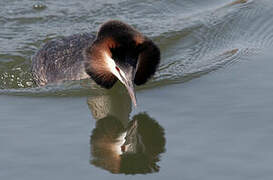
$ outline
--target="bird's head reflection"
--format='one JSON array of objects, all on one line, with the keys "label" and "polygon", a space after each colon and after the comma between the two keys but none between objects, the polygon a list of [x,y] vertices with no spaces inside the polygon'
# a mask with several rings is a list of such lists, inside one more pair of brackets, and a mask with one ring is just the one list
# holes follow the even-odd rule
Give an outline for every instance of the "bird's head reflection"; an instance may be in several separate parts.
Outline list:
[{"label": "bird's head reflection", "polygon": [[159,166],[156,164],[159,160],[159,155],[165,151],[165,145],[164,130],[155,120],[151,118],[144,112],[133,117],[133,120],[129,122],[128,127],[124,128],[121,122],[116,118],[112,116],[109,116],[97,121],[96,126],[92,133],[90,142],[91,144],[91,150],[92,158],[91,163],[95,165],[111,171],[113,173],[124,173],[129,174],[159,172]]},{"label": "bird's head reflection", "polygon": [[[131,110],[131,106],[128,111],[128,106],[117,106],[120,108],[110,107],[115,103],[110,101],[117,98],[108,95],[103,98],[105,102],[101,102],[98,104],[106,104],[111,105],[103,109],[101,106],[95,105],[99,103],[94,101],[96,99],[101,101],[103,97],[92,98],[87,101],[94,117],[97,121],[96,126],[93,130],[90,141],[91,147],[91,158],[90,163],[114,173],[136,174],[140,173],[145,174],[159,171],[159,167],[156,163],[160,160],[160,154],[165,151],[165,144],[164,129],[152,118],[146,113],[141,113],[133,116],[132,120],[129,120],[129,114]],[[122,97],[118,98],[120,104],[130,102],[130,97],[126,100],[123,93]],[[98,109],[94,110],[96,107],[107,112],[98,112]],[[95,115],[101,114],[95,117],[93,112],[96,112]],[[112,110],[116,109],[116,113]]]}]

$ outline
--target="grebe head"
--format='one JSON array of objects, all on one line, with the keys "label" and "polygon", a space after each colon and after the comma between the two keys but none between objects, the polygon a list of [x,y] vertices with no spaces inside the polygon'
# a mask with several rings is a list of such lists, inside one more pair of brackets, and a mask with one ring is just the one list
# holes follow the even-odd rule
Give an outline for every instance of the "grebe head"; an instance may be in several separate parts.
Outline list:
[{"label": "grebe head", "polygon": [[160,61],[160,50],[151,40],[143,35],[132,27],[120,21],[113,20],[105,23],[100,27],[95,40],[90,46],[85,49],[84,54],[86,71],[96,83],[106,88],[111,88],[115,83],[118,80],[125,85],[134,104],[136,107],[136,99],[134,89],[134,84],[139,85],[146,83],[149,78],[154,74]]}]

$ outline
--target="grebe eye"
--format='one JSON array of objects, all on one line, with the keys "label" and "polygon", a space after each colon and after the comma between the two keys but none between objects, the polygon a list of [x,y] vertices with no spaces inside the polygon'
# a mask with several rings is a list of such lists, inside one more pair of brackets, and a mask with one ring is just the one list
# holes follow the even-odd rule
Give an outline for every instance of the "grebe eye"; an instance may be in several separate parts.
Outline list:
[{"label": "grebe eye", "polygon": [[120,72],[120,70],[117,66],[115,67],[118,72]]}]

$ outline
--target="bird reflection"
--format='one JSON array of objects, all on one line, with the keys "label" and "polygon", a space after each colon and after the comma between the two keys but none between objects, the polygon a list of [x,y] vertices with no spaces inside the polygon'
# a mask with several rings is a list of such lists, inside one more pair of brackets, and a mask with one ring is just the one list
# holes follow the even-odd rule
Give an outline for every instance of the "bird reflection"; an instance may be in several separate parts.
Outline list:
[{"label": "bird reflection", "polygon": [[114,88],[114,89],[97,96],[91,97],[88,98],[88,104],[93,116],[96,120],[96,126],[93,130],[90,140],[91,150],[91,158],[90,163],[96,166],[107,170],[113,173],[136,174],[143,174],[157,172],[159,171],[159,167],[156,163],[160,161],[160,154],[165,151],[165,144],[164,129],[152,118],[146,113],[140,113],[136,115],[130,120],[129,116],[131,111],[131,106],[130,97],[120,89]]}]

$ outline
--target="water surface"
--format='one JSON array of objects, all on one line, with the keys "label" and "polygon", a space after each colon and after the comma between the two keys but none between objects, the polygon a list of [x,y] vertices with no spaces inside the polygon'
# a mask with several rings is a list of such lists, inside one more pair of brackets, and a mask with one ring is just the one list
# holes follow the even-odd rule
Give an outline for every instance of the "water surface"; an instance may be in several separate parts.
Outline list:
[{"label": "water surface", "polygon": [[[51,1],[5,0],[0,2],[0,171],[0,179],[88,179],[92,178],[105,179],[124,179],[129,177],[123,174],[134,174],[129,178],[164,179],[170,177],[177,179],[272,179],[273,175],[273,120],[272,45],[273,31],[272,12],[273,4],[271,0],[218,0],[146,1],[117,0],[111,1]],[[29,72],[32,56],[47,40],[82,32],[96,32],[100,24],[112,18],[127,22],[154,40],[159,46],[162,52],[162,61],[158,71],[153,79],[145,85],[137,88],[138,108],[132,108],[126,90],[119,84],[109,91],[100,88],[88,80],[79,81],[37,88],[32,82],[32,78]]]}]

